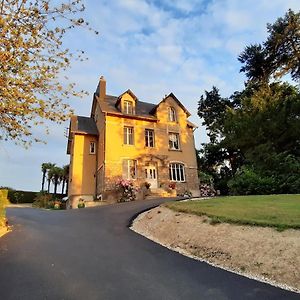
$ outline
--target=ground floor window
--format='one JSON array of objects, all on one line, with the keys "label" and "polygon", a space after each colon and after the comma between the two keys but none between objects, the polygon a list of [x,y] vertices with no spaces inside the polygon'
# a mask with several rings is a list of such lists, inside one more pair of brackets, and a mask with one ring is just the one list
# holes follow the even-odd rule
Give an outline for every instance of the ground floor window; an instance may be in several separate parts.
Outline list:
[{"label": "ground floor window", "polygon": [[123,160],[123,178],[126,179],[130,180],[131,179],[136,179],[137,177],[137,161],[135,160],[125,159],[127,160]]},{"label": "ground floor window", "polygon": [[184,182],[185,180],[185,172],[184,165],[179,163],[171,163],[169,166],[169,174],[170,180],[180,182]]}]

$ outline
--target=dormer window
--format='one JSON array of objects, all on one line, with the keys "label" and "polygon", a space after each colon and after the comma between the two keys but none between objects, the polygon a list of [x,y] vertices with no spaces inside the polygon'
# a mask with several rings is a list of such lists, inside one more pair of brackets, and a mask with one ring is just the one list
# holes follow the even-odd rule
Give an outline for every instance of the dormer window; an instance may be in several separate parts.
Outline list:
[{"label": "dormer window", "polygon": [[125,100],[123,104],[123,112],[124,114],[133,115],[134,113],[133,105],[132,101],[127,101]]},{"label": "dormer window", "polygon": [[171,122],[176,122],[177,120],[176,112],[174,108],[173,107],[169,107],[168,110],[168,120]]}]

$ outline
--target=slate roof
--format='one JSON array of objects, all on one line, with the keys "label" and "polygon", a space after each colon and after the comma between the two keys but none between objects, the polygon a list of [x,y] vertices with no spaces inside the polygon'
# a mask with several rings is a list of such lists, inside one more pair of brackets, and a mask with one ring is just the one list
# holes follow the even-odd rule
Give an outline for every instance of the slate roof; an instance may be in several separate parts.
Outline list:
[{"label": "slate roof", "polygon": [[[117,100],[118,102],[119,97],[108,95],[105,97],[105,101],[99,101],[100,106],[102,111],[104,112],[111,113],[119,115],[123,115],[123,114],[116,106]],[[137,101],[136,104],[136,111],[135,116],[137,116],[149,118],[156,120],[155,116],[151,114],[151,112],[156,106],[155,104],[147,103],[148,102]]]},{"label": "slate roof", "polygon": [[71,119],[71,131],[72,133],[76,133],[85,134],[94,135],[98,136],[99,135],[95,121],[91,118],[82,116],[73,116]]}]

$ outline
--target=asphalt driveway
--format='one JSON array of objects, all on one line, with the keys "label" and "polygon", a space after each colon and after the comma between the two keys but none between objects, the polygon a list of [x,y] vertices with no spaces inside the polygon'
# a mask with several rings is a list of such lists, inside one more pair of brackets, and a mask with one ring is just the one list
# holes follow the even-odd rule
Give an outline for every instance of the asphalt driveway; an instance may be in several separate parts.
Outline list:
[{"label": "asphalt driveway", "polygon": [[13,232],[0,239],[0,299],[6,300],[13,299],[31,300],[38,299],[122,299],[128,300],[167,299],[257,299],[299,299],[300,295],[267,285],[208,265],[180,255],[152,242],[130,230],[128,225],[133,215],[147,208],[160,203],[164,200],[152,200],[145,202],[134,202],[79,210],[59,211],[51,211],[28,208],[9,208],[7,212],[10,224],[14,225]]}]

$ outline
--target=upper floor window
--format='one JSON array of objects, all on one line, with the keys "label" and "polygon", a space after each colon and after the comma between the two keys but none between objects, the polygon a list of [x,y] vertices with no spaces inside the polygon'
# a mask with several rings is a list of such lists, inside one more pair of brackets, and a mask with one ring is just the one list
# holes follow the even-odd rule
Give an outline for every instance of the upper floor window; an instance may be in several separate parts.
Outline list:
[{"label": "upper floor window", "polygon": [[180,150],[179,135],[178,133],[169,133],[169,149],[172,150]]},{"label": "upper floor window", "polygon": [[180,182],[184,182],[185,180],[185,172],[184,165],[179,163],[171,163],[169,166],[169,174],[170,180]]},{"label": "upper floor window", "polygon": [[125,100],[123,104],[123,109],[124,107],[123,111],[124,109],[123,113],[131,115],[133,114],[133,103],[131,101],[127,101]]},{"label": "upper floor window", "polygon": [[154,147],[154,130],[150,129],[145,129],[145,146],[148,147]]},{"label": "upper floor window", "polygon": [[168,120],[171,122],[176,122],[177,120],[176,112],[174,108],[173,107],[169,107],[168,110]]},{"label": "upper floor window", "polygon": [[136,179],[137,177],[137,161],[135,160],[126,159],[124,160],[123,161],[123,179]]},{"label": "upper floor window", "polygon": [[96,143],[92,141],[91,143],[90,141],[90,149],[89,150],[90,154],[95,154],[96,152]]},{"label": "upper floor window", "polygon": [[124,144],[129,145],[134,145],[134,131],[133,127],[126,127],[125,125],[124,130]]}]

